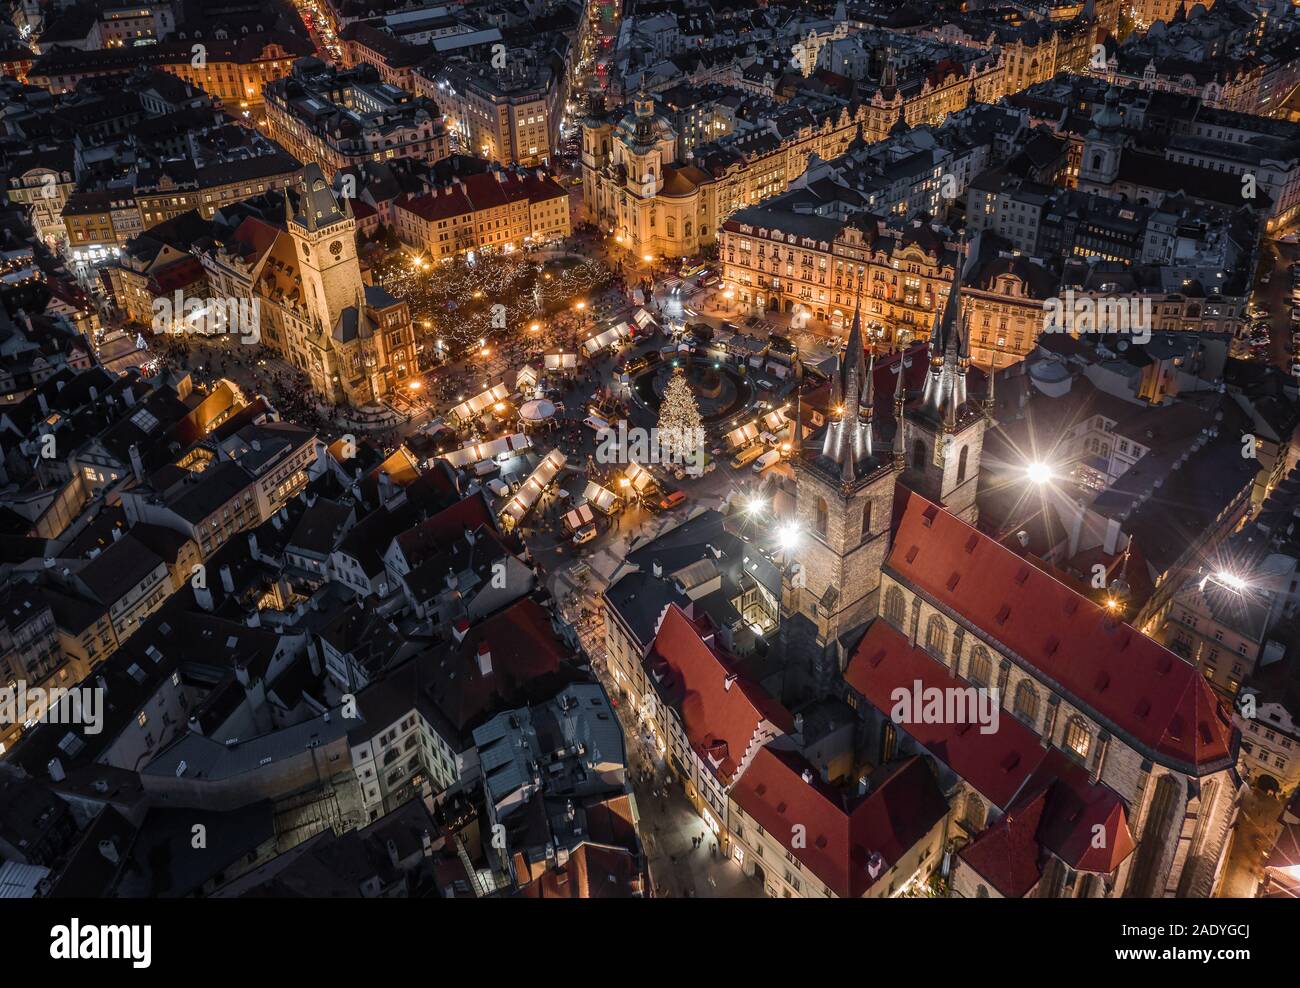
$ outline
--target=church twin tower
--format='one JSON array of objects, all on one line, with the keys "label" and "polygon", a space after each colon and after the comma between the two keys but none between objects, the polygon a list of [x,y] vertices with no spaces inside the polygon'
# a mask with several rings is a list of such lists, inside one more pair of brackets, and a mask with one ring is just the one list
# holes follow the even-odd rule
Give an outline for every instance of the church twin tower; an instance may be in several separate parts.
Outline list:
[{"label": "church twin tower", "polygon": [[[954,263],[954,277],[945,304],[935,313],[923,386],[914,390],[907,385],[911,360],[900,352],[892,360],[893,423],[878,421],[875,354],[869,360],[864,352],[859,301],[845,347],[832,380],[828,424],[805,444],[796,421],[792,460],[797,482],[795,525],[800,536],[796,562],[787,567],[782,596],[783,641],[788,659],[808,656],[812,690],[823,693],[842,666],[855,634],[875,613],[881,569],[888,551],[896,486],[899,482],[973,524],[976,519],[976,490],[985,429],[991,409],[992,384],[982,408],[968,397],[969,334],[959,295],[966,253],[959,247]],[[891,424],[893,434],[886,453],[881,439]],[[890,410],[887,397],[879,410]]]}]

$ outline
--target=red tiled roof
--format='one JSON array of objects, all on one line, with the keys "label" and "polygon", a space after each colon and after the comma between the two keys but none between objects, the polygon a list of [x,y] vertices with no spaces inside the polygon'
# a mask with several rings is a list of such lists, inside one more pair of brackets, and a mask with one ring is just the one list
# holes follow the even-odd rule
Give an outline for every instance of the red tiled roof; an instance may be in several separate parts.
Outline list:
[{"label": "red tiled roof", "polygon": [[[522,598],[507,608],[469,628],[462,643],[447,646],[451,655],[434,673],[434,700],[454,726],[462,730],[495,707],[498,702],[510,703],[521,699],[531,681],[559,672],[568,652],[556,637],[547,612],[533,598]],[[489,646],[491,669],[485,676],[481,671],[479,663],[480,647],[484,642]]]},{"label": "red tiled roof", "polygon": [[460,177],[459,182],[424,195],[408,197],[398,202],[399,207],[419,216],[426,221],[443,219],[523,201],[538,202],[567,196],[567,192],[549,176],[539,177],[532,173],[520,176],[513,173],[501,173],[504,180],[498,180],[495,173],[484,173]]},{"label": "red tiled roof", "polygon": [[[1132,853],[1136,846],[1128,825],[1125,807],[1121,798],[1107,786],[1092,782],[1084,769],[1061,751],[1053,748],[1037,776],[1049,790],[1048,805],[1038,835],[1040,842],[1076,871],[1110,874]],[[1104,840],[1096,841],[1099,826]]]},{"label": "red tiled roof", "polygon": [[[961,859],[1006,897],[1024,897],[1041,878],[1042,849],[1050,851],[1076,871],[1111,875],[1135,849],[1122,799],[1106,786],[1091,782],[1086,771],[1054,748],[1009,811],[958,853]],[[1105,839],[1098,843],[1096,839],[1095,826],[1100,826]]]},{"label": "red tiled roof", "polygon": [[194,257],[185,257],[159,268],[151,275],[150,282],[151,288],[157,295],[187,287],[204,278],[205,274],[200,262]]},{"label": "red tiled roof", "polygon": [[704,639],[706,633],[676,605],[671,605],[663,618],[647,661],[647,672],[669,703],[677,709],[691,746],[724,784],[731,782],[764,720],[780,732],[789,732],[794,725],[790,714],[758,686],[735,673],[734,660]]},{"label": "red tiled roof", "polygon": [[1233,763],[1233,731],[1229,715],[1197,670],[1161,645],[1125,624],[1111,621],[1102,608],[923,497],[910,494],[886,566],[907,583],[1020,656],[1044,679],[1097,719],[1131,738],[1142,753],[1199,770],[1216,770]]},{"label": "red tiled roof", "polygon": [[269,251],[283,231],[257,217],[247,217],[236,229],[231,238],[230,249],[239,251],[243,260],[247,262],[260,257]]},{"label": "red tiled roof", "polygon": [[[813,782],[804,781],[803,772],[812,768],[798,753],[763,747],[731,792],[736,803],[839,897],[860,897],[876,882],[867,869],[873,853],[883,858],[881,873],[892,866],[948,813],[948,806],[924,760],[914,757],[907,760],[851,810],[813,774]],[[795,825],[804,826],[802,847],[794,846]]]},{"label": "red tiled roof", "polygon": [[[910,722],[904,727],[908,734],[998,807],[1006,808],[1047,755],[1035,733],[1010,715],[998,717],[998,731],[985,734],[975,724]],[[844,680],[877,708],[887,713],[896,705],[891,693],[899,687],[910,691],[919,679],[923,688],[962,689],[968,686],[927,653],[910,645],[905,637],[881,618],[871,624],[848,665]]]},{"label": "red tiled roof", "polygon": [[1040,846],[1037,840],[1037,832],[1046,804],[1046,791],[1040,791],[1023,805],[1014,808],[959,852],[960,859],[996,888],[1006,898],[1020,898],[1026,895],[1042,877],[1039,864]]},{"label": "red tiled roof", "polygon": [[566,864],[546,870],[540,877],[523,887],[522,893],[529,898],[627,898],[641,893],[641,878],[635,857],[625,850],[585,842],[572,851]]},{"label": "red tiled roof", "polygon": [[414,564],[418,557],[444,550],[452,539],[464,537],[465,533],[474,532],[485,526],[495,531],[495,523],[490,510],[482,497],[469,496],[440,511],[418,525],[398,535],[397,541],[409,563]]}]

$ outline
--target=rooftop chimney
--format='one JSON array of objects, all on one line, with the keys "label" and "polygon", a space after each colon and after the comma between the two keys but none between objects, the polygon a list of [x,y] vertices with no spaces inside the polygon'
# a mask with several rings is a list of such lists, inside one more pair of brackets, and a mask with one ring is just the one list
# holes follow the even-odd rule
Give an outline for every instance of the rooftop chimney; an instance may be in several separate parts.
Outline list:
[{"label": "rooftop chimney", "polygon": [[109,862],[114,865],[118,865],[120,861],[119,854],[114,839],[103,839],[98,842],[98,849],[100,854]]},{"label": "rooftop chimney", "polygon": [[477,660],[480,673],[484,676],[489,675],[492,671],[491,654],[490,645],[486,642],[482,642],[478,647]]}]

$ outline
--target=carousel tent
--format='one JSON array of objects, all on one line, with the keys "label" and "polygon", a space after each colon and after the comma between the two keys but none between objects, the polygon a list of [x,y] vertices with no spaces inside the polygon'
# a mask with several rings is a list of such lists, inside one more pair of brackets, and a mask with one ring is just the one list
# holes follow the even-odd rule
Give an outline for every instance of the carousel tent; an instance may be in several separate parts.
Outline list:
[{"label": "carousel tent", "polygon": [[533,399],[523,404],[519,411],[519,416],[524,425],[534,425],[553,418],[557,410],[554,403],[546,399]]},{"label": "carousel tent", "polygon": [[559,449],[554,449],[545,456],[516,493],[505,506],[501,513],[501,520],[508,529],[516,526],[534,508],[544,492],[564,468],[566,461],[566,455]]}]

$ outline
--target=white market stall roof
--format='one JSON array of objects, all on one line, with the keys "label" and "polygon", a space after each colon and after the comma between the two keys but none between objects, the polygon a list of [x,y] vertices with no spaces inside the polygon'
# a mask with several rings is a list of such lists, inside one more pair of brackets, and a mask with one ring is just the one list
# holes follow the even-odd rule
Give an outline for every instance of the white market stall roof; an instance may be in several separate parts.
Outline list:
[{"label": "white market stall roof", "polygon": [[626,322],[622,322],[584,341],[582,345],[588,352],[593,354],[604,348],[631,337],[630,325]]},{"label": "white market stall roof", "polygon": [[543,493],[564,467],[566,463],[566,455],[558,448],[552,450],[545,456],[523,484],[520,489],[502,509],[501,518],[510,528],[518,524],[537,503]]},{"label": "white market stall roof", "polygon": [[529,448],[532,442],[527,435],[520,433],[497,438],[498,439],[471,444],[440,456],[454,468],[459,468],[504,454],[512,453]]},{"label": "white market stall roof", "polygon": [[648,327],[657,327],[658,324],[654,317],[644,308],[639,308],[633,316],[633,320],[640,330],[646,331]]},{"label": "white market stall roof", "polygon": [[517,373],[515,386],[517,391],[534,386],[537,382],[539,377],[538,371],[526,363]]},{"label": "white market stall roof", "polygon": [[576,368],[577,358],[577,354],[565,353],[544,354],[544,364],[546,370],[567,370]]},{"label": "white market stall roof", "polygon": [[595,518],[591,507],[585,503],[565,514],[563,521],[570,530],[575,531],[587,524],[594,522]]},{"label": "white market stall roof", "polygon": [[502,402],[509,396],[509,392],[504,382],[499,382],[487,390],[452,408],[448,414],[462,421],[468,421],[498,402]]},{"label": "white market stall roof", "polygon": [[638,493],[642,493],[654,486],[655,482],[653,475],[643,467],[635,462],[630,462],[624,471],[633,489]]},{"label": "white market stall roof", "polygon": [[757,423],[749,422],[727,433],[726,440],[734,450],[752,441],[758,437],[759,431]]},{"label": "white market stall roof", "polygon": [[583,496],[600,511],[607,513],[617,505],[619,499],[611,490],[593,481],[588,481]]}]

